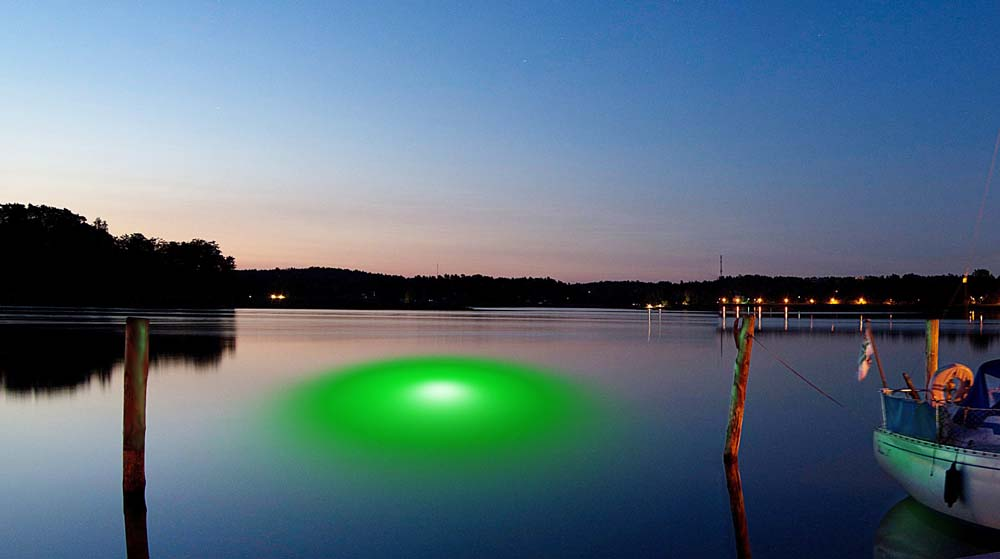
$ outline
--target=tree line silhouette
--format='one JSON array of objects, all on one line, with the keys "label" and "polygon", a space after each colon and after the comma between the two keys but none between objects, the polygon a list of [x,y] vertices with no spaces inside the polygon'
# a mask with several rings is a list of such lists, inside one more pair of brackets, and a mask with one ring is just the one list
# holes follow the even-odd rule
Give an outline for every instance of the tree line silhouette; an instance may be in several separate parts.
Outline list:
[{"label": "tree line silhouette", "polygon": [[[648,305],[670,308],[715,309],[725,300],[731,306],[737,299],[744,304],[784,305],[814,308],[818,311],[861,307],[901,307],[938,313],[947,308],[960,309],[971,304],[982,306],[999,303],[1000,281],[986,270],[977,270],[964,284],[960,275],[919,276],[914,274],[883,276],[803,278],[750,275],[726,277],[708,281],[678,282],[603,281],[583,283],[568,283],[549,278],[497,278],[479,275],[454,275],[406,277],[330,268],[248,270],[238,272],[245,306],[271,306],[349,308],[410,308],[537,307],[644,308]],[[837,300],[836,306],[829,303],[831,298]]]},{"label": "tree line silhouette", "polygon": [[0,250],[4,271],[0,276],[0,304],[127,306],[227,306],[235,286],[235,259],[222,254],[216,242],[197,239],[185,242],[168,241],[135,233],[118,236],[111,235],[105,222],[99,218],[89,224],[86,218],[70,211],[41,205],[3,204],[0,208]]},{"label": "tree line silhouette", "polygon": [[716,308],[724,298],[731,305],[737,298],[744,303],[785,304],[831,309],[830,299],[838,300],[838,309],[858,305],[862,299],[869,306],[889,305],[934,310],[1000,303],[1000,280],[986,269],[976,270],[963,283],[961,275],[918,276],[914,274],[854,277],[773,277],[757,275],[729,276],[707,281],[679,282],[602,281],[570,284],[550,278],[498,278],[479,275],[400,276],[334,268],[301,268],[262,270],[237,270],[234,258],[224,255],[216,242],[198,239],[185,242],[166,241],[136,233],[113,237],[102,219],[90,221],[68,210],[35,205],[0,204],[0,248],[5,270],[0,276],[0,304],[197,307],[266,307],[455,309],[473,307],[581,307],[642,308],[649,304],[672,308]]}]

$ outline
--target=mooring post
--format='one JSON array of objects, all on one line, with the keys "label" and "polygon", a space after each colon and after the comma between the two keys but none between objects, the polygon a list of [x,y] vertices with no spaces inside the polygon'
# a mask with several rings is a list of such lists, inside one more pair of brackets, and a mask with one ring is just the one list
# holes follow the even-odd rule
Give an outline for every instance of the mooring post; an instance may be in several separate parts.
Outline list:
[{"label": "mooring post", "polygon": [[128,317],[126,321],[126,340],[124,372],[123,431],[123,491],[127,493],[144,491],[145,485],[144,455],[146,419],[146,389],[148,376],[149,356],[148,338],[149,334],[149,319]]},{"label": "mooring post", "polygon": [[734,375],[724,456],[727,461],[738,457],[746,395],[746,388],[748,380],[755,322],[755,316],[751,313],[735,321],[734,326],[734,334],[738,351],[734,366]]},{"label": "mooring post", "polygon": [[939,319],[929,319],[926,323],[925,350],[926,364],[926,382],[925,387],[929,387],[933,376],[938,368],[938,352],[939,330]]}]

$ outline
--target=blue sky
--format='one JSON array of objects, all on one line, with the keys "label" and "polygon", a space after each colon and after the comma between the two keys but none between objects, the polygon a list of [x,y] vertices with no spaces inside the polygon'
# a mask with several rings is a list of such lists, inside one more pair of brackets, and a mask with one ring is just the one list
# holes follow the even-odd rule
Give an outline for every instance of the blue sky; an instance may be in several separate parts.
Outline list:
[{"label": "blue sky", "polygon": [[[0,6],[0,123],[0,199],[60,206],[109,221],[114,233],[137,231],[172,239],[213,238],[244,267],[327,265],[410,275],[441,272],[549,276],[572,281],[599,279],[696,279],[716,276],[719,254],[726,255],[727,273],[818,275],[962,272],[969,260],[972,232],[1000,119],[1000,6],[995,3],[610,3],[307,3],[197,2],[94,4],[14,2]],[[990,197],[973,266],[1000,272],[1000,200]]]}]

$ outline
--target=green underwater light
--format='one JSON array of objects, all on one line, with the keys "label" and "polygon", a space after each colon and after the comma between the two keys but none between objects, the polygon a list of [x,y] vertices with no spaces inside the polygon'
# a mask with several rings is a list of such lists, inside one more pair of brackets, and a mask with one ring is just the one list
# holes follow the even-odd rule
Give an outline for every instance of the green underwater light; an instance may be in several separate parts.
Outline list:
[{"label": "green underwater light", "polygon": [[593,424],[595,408],[582,389],[548,372],[519,364],[469,357],[415,357],[368,363],[330,372],[296,387],[282,399],[278,416],[284,435],[313,449],[327,450],[347,457],[406,461],[515,458],[559,448],[585,437]]}]

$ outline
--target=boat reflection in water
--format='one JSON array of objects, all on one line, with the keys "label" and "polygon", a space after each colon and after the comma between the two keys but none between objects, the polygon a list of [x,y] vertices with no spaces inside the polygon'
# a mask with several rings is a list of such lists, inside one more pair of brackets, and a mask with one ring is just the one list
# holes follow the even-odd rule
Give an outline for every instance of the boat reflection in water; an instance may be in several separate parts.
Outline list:
[{"label": "boat reflection in water", "polygon": [[940,559],[964,557],[1000,551],[1000,531],[982,527],[950,517],[922,505],[909,496],[895,505],[883,517],[876,532],[873,555],[875,559],[913,558],[918,559]]}]

